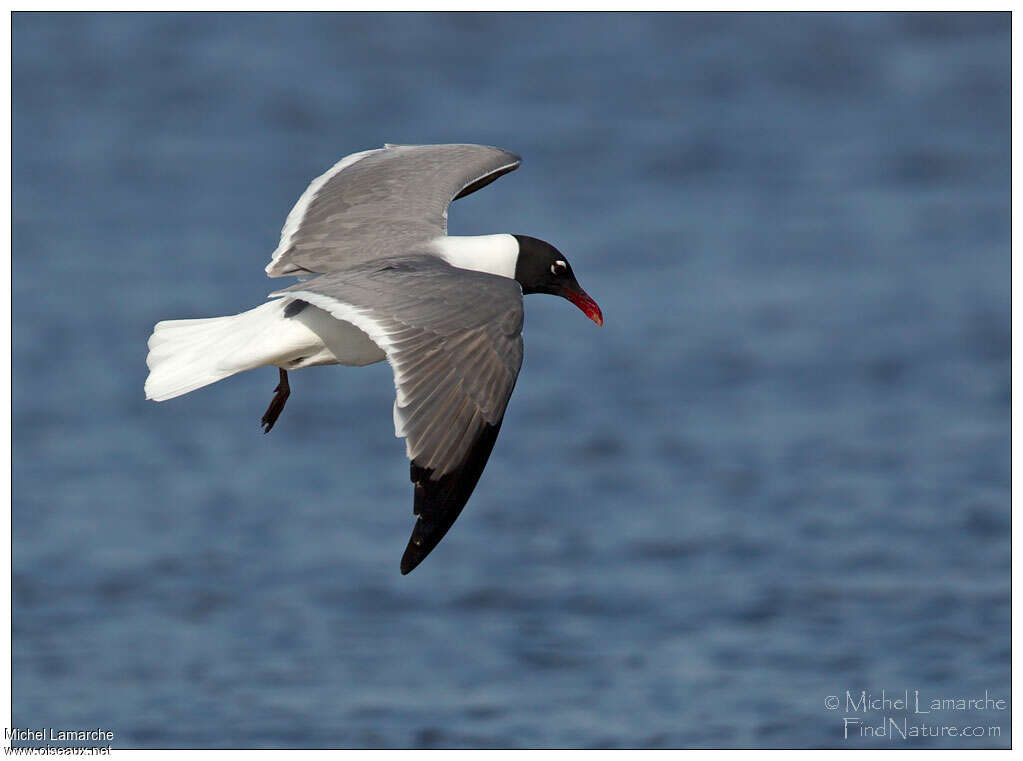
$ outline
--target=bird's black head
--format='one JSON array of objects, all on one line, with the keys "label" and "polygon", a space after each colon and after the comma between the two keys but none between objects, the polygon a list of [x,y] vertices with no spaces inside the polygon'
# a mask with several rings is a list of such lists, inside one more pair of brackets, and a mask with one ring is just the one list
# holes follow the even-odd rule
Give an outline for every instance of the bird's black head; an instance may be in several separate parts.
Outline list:
[{"label": "bird's black head", "polygon": [[561,296],[572,302],[600,327],[604,321],[599,307],[579,285],[566,257],[552,245],[539,239],[523,235],[514,235],[520,245],[516,265],[515,278],[521,285],[523,294],[543,293]]}]

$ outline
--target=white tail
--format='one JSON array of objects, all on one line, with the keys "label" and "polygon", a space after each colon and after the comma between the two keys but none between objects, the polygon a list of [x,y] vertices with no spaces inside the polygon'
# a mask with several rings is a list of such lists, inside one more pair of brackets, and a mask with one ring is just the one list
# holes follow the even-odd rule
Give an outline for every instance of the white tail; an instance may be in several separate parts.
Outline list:
[{"label": "white tail", "polygon": [[[282,312],[288,300],[273,300],[243,313],[218,318],[174,320],[157,323],[148,342],[149,351],[147,362],[150,372],[145,385],[146,399],[162,401],[187,393],[242,371],[287,360],[308,350],[311,338],[315,344],[315,336],[293,321],[282,319]],[[301,335],[291,335],[298,329]]]}]

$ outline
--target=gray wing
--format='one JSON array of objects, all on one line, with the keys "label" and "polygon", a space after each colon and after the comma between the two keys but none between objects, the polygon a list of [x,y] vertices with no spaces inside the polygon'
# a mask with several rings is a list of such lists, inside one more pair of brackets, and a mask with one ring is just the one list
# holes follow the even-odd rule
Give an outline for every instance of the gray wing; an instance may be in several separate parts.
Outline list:
[{"label": "gray wing", "polygon": [[406,254],[430,240],[446,234],[447,208],[452,201],[481,188],[520,165],[521,158],[512,153],[488,146],[451,144],[414,146],[392,145],[347,156],[310,184],[287,217],[279,245],[265,271],[271,277],[297,274],[331,272],[361,261]]},{"label": "gray wing", "polygon": [[457,518],[477,483],[494,444],[522,362],[522,292],[516,280],[455,268],[435,257],[415,256],[375,260],[312,279],[270,295],[289,296],[315,305],[363,330],[385,353],[393,371],[396,390],[394,417],[396,435],[405,437],[415,491],[413,508],[418,519],[402,560],[401,573],[408,573],[432,550]]}]

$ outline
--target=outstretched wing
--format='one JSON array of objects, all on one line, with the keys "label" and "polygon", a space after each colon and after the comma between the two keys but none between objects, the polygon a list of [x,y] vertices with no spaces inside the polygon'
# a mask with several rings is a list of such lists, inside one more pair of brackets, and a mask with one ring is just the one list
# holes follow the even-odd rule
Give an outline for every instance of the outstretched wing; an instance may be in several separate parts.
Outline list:
[{"label": "outstretched wing", "polygon": [[488,146],[451,144],[414,146],[392,145],[347,156],[310,184],[287,217],[279,244],[265,270],[270,277],[299,274],[332,272],[361,261],[406,254],[432,239],[446,234],[447,207],[453,200],[473,192],[518,167],[522,159],[515,154]]},{"label": "outstretched wing", "polygon": [[457,268],[433,256],[409,256],[376,260],[311,279],[270,295],[287,296],[308,302],[361,329],[384,351],[393,370],[396,393],[394,420],[396,435],[405,437],[414,488],[414,511],[418,518],[401,563],[401,573],[408,573],[425,558],[449,529],[468,500],[489,458],[522,362],[522,293],[516,280]]}]

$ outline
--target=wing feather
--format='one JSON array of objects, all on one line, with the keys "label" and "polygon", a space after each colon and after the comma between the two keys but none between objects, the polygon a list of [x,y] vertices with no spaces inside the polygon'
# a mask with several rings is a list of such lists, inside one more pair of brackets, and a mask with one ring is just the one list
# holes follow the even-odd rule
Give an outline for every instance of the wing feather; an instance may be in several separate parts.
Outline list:
[{"label": "wing feather", "polygon": [[401,565],[404,574],[416,566],[443,537],[472,493],[494,445],[522,360],[522,296],[520,286],[512,279],[454,268],[434,256],[411,256],[368,261],[313,278],[270,295],[295,297],[307,301],[360,328],[384,351],[393,370],[396,390],[394,417],[396,435],[405,437],[414,488],[414,510],[418,519]]},{"label": "wing feather", "polygon": [[522,363],[522,290],[514,279],[454,268],[433,256],[391,258],[365,262],[307,280],[270,295],[300,298],[361,329],[386,355],[394,373],[395,391],[394,415],[395,435],[404,437],[413,488],[413,509],[417,519],[400,565],[403,575],[417,566],[446,534],[475,488],[495,442]]},{"label": "wing feather", "polygon": [[287,217],[279,244],[265,270],[270,277],[299,274],[331,272],[363,261],[406,254],[447,233],[447,208],[452,201],[477,190],[518,167],[522,160],[517,155],[494,147],[465,144],[444,145],[393,145],[349,155],[311,182]]}]

